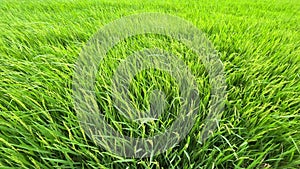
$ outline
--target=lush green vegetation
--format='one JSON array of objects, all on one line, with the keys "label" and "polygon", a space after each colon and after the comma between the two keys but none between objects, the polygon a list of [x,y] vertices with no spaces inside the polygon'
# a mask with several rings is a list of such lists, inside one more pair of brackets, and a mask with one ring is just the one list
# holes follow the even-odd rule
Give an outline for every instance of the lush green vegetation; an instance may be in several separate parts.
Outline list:
[{"label": "lush green vegetation", "polygon": [[[300,2],[296,0],[265,1],[220,1],[186,2],[176,1],[172,2],[132,1],[111,2],[107,1],[29,1],[5,0],[0,2],[0,150],[0,168],[12,167],[29,168],[176,168],[300,168],[300,36],[299,32],[300,28]],[[175,148],[152,158],[136,159],[125,159],[115,155],[96,145],[81,129],[73,106],[72,93],[72,76],[75,62],[82,48],[92,35],[104,25],[120,17],[141,12],[163,12],[182,17],[195,25],[206,34],[220,54],[220,58],[225,66],[228,97],[226,108],[218,129],[205,143],[198,140],[205,114],[200,112],[196,123],[186,138]],[[170,42],[162,37],[142,36],[123,42],[110,52],[105,64],[101,64],[96,88],[100,108],[107,113],[111,123],[123,122],[123,128],[138,129],[137,124],[122,120],[112,108],[105,91],[117,62],[139,48],[157,46],[177,53],[191,69],[200,87],[203,112],[206,111],[209,98],[208,82],[201,62],[192,54],[183,56],[190,51],[176,42]],[[165,90],[170,98],[178,91],[170,76],[154,71],[139,73],[133,85],[133,94],[139,107],[148,104],[144,91],[151,87],[150,82],[154,82],[157,88],[168,86]],[[142,129],[133,134],[140,136],[155,134]],[[161,118],[167,125],[172,122],[172,118]],[[176,105],[169,104],[170,109],[175,109]],[[153,124],[147,127],[157,129]]]}]

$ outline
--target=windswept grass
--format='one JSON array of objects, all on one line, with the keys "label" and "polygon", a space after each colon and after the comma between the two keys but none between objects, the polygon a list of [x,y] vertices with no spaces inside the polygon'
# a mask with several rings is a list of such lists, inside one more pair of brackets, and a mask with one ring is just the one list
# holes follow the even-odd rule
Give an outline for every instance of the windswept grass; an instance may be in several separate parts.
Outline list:
[{"label": "windswept grass", "polygon": [[[5,0],[0,2],[0,168],[16,167],[21,168],[250,168],[300,168],[300,162],[300,26],[300,2],[284,0],[276,1],[205,1],[201,2],[193,1],[154,2],[126,1],[117,2],[101,1],[29,1]],[[158,46],[178,54],[191,69],[200,87],[203,114],[200,113],[193,128],[185,139],[176,147],[152,158],[136,159],[125,159],[115,155],[98,146],[86,134],[80,126],[73,106],[72,93],[72,77],[75,63],[81,49],[93,34],[104,25],[120,17],[142,12],[163,12],[182,17],[191,22],[204,32],[220,53],[221,59],[225,66],[228,97],[224,114],[217,130],[205,143],[200,141],[200,134],[209,98],[209,87],[206,75],[200,61],[195,59],[192,53],[176,42],[172,43],[158,38],[141,37],[120,43],[109,55],[105,63],[100,66],[96,88],[100,109],[108,112],[111,123],[123,122],[124,128],[133,127],[137,135],[154,134],[154,131],[136,128],[135,124],[124,120],[115,113],[107,102],[108,95],[104,93],[112,73],[111,68],[115,67],[119,60],[123,59],[133,51],[146,47]],[[133,93],[141,107],[149,104],[140,92],[152,87],[150,81],[158,88],[167,86],[165,90],[171,94],[176,94],[176,87],[167,83],[174,83],[169,76],[153,70],[150,74],[144,72],[140,73],[132,84]],[[149,128],[157,129],[153,123]],[[168,123],[170,118],[162,122]]]}]

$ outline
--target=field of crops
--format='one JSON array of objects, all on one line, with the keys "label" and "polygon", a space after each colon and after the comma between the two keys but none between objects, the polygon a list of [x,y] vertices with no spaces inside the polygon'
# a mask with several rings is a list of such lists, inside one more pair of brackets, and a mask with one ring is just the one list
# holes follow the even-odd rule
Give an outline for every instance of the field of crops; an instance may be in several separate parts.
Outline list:
[{"label": "field of crops", "polygon": [[[280,0],[244,1],[240,0],[170,1],[103,1],[89,0],[85,1],[73,0],[54,1],[48,0],[1,0],[0,6],[0,168],[131,168],[270,168],[300,168],[300,11],[300,0]],[[142,125],[127,119],[115,109],[110,94],[110,85],[114,71],[120,62],[137,50],[156,47],[172,52],[189,67],[199,88],[200,110],[195,118],[195,123],[185,138],[177,145],[160,154],[142,158],[127,158],[113,153],[98,145],[81,126],[75,109],[72,84],[76,62],[84,46],[95,33],[105,25],[122,17],[145,12],[158,12],[180,17],[191,23],[204,33],[214,46],[224,66],[227,96],[224,111],[216,129],[205,141],[200,140],[203,122],[207,115],[210,98],[210,84],[203,64],[193,52],[179,42],[157,35],[142,35],[130,38],[116,45],[101,62],[96,77],[95,90],[98,108],[105,114],[106,120],[119,131],[131,136],[138,137],[153,136],[175,121],[177,109],[181,106],[178,99],[179,87],[170,75],[158,70],[143,71],[136,75],[131,85],[132,100],[139,109],[149,109],[149,90],[153,88],[162,89],[165,93],[167,110],[157,122],[147,122]]]}]

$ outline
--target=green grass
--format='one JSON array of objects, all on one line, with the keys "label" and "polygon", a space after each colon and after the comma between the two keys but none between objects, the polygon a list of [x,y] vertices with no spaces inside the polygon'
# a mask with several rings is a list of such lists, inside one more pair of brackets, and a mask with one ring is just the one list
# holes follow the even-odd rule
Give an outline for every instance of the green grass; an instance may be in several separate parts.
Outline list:
[{"label": "green grass", "polygon": [[[27,1],[5,0],[0,2],[0,168],[14,167],[21,168],[168,168],[300,168],[300,25],[300,2],[284,0],[276,1],[267,0],[261,1],[221,1],[185,2],[177,1],[171,2],[147,1],[143,4],[139,1],[132,2],[86,1]],[[170,42],[161,37],[139,37],[120,44],[110,53],[105,63],[101,64],[99,69],[96,90],[100,109],[108,113],[108,121],[126,133],[142,136],[154,134],[157,124],[146,124],[140,129],[137,124],[127,121],[113,109],[107,93],[109,80],[119,60],[123,59],[135,50],[145,47],[157,46],[177,53],[191,69],[200,87],[202,100],[201,105],[204,113],[199,113],[195,125],[188,135],[178,146],[152,158],[136,159],[125,159],[115,155],[98,146],[86,134],[80,126],[74,109],[72,97],[72,77],[75,63],[82,48],[89,39],[102,26],[120,17],[141,12],[161,12],[179,16],[191,22],[206,34],[220,54],[220,58],[225,66],[228,95],[225,112],[218,128],[210,138],[203,143],[199,139],[209,100],[209,86],[206,74],[200,61],[182,45],[175,42]],[[140,72],[132,84],[133,95],[138,106],[148,106],[147,93],[141,93],[154,85],[157,89],[169,85],[165,90],[171,101],[177,90],[171,77],[153,69],[150,73]],[[163,116],[160,125],[168,126],[174,119]],[[177,105],[169,104],[170,109],[175,109]]]}]

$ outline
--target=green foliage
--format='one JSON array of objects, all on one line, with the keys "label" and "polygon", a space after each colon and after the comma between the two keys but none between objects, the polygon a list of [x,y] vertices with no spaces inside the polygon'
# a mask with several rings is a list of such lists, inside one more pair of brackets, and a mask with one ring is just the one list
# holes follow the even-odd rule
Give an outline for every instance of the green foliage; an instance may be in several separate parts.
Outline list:
[{"label": "green foliage", "polygon": [[[117,2],[101,1],[26,1],[0,1],[0,151],[0,168],[12,167],[29,168],[250,168],[300,168],[300,38],[299,29],[300,17],[299,13],[300,5],[299,1],[240,1],[191,1],[183,2],[179,1],[165,2],[139,1],[131,2],[124,0]],[[143,136],[155,134],[158,124],[146,124],[141,127],[134,123],[125,120],[114,110],[109,96],[104,91],[108,90],[109,81],[118,62],[136,50],[146,47],[158,46],[174,53],[186,63],[196,78],[201,96],[201,110],[194,126],[187,137],[176,147],[153,158],[135,159],[127,159],[114,155],[98,146],[84,132],[80,126],[73,107],[72,94],[72,75],[76,59],[85,43],[102,26],[120,17],[141,12],[163,12],[182,17],[191,22],[204,32],[220,53],[221,59],[225,66],[228,97],[226,108],[219,126],[213,135],[204,143],[199,140],[209,100],[209,83],[200,60],[181,44],[156,36],[139,37],[122,42],[108,54],[110,56],[100,65],[96,87],[97,97],[100,109],[107,113],[108,120],[121,130],[122,128],[139,136]],[[177,88],[170,76],[154,70],[138,74],[131,87],[135,102],[141,107],[148,106],[149,97],[146,91],[152,87],[164,89],[168,95],[170,109],[176,107],[176,101],[172,104],[172,97],[176,96]],[[169,125],[173,118],[168,118],[164,115],[160,124]]]}]

